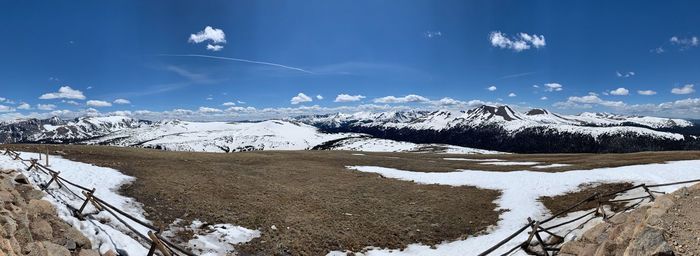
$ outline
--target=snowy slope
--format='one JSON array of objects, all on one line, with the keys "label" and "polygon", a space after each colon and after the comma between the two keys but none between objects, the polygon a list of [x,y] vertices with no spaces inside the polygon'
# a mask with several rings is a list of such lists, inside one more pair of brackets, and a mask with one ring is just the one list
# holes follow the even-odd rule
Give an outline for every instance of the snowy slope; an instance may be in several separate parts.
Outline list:
[{"label": "snowy slope", "polygon": [[354,137],[335,141],[326,145],[324,149],[339,150],[365,151],[368,152],[416,152],[420,153],[427,152],[434,153],[457,154],[498,154],[503,152],[501,152],[450,145],[440,144],[420,144],[383,139],[368,137]]},{"label": "snowy slope", "polygon": [[175,120],[159,122],[152,125],[119,131],[106,136],[87,141],[88,144],[104,144],[124,146],[138,146],[180,151],[231,152],[255,150],[300,150],[309,149],[318,144],[331,140],[349,137],[360,136],[359,134],[341,133],[330,134],[319,132],[315,127],[295,122],[272,120],[260,122],[248,123],[202,122],[190,122]]},{"label": "snowy slope", "polygon": [[132,129],[148,123],[127,117],[119,116],[110,116],[106,117],[83,117],[70,120],[62,120],[56,117],[40,120],[36,119],[18,120],[0,125],[0,141],[5,143],[26,142],[39,142],[62,143],[83,140],[105,135],[118,131],[126,129]]},{"label": "snowy slope", "polygon": [[[299,121],[322,127],[329,127],[334,128],[346,126],[353,127],[367,127],[441,131],[456,128],[470,128],[481,129],[497,127],[514,134],[529,128],[540,128],[553,133],[566,132],[591,135],[595,138],[605,135],[633,134],[639,136],[647,136],[677,140],[683,139],[683,135],[674,133],[657,131],[649,128],[672,128],[693,126],[691,122],[680,119],[670,119],[666,118],[585,113],[578,115],[560,115],[544,109],[533,109],[524,114],[508,106],[494,106],[484,105],[479,107],[465,111],[458,111],[442,110],[430,112],[419,112],[413,111],[403,115],[396,112],[370,114],[363,112],[352,114],[338,114],[318,116],[307,116],[298,118]],[[404,118],[385,118],[388,116],[395,117],[399,116]]]}]

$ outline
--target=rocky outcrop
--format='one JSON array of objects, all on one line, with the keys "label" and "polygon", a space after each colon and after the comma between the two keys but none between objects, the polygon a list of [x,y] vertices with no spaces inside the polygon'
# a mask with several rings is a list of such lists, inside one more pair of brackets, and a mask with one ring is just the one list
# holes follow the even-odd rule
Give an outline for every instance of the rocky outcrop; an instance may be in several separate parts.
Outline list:
[{"label": "rocky outcrop", "polygon": [[657,197],[653,204],[649,204],[629,212],[620,213],[588,230],[577,239],[564,244],[558,255],[573,256],[594,255],[598,256],[611,255],[622,255],[626,256],[639,255],[700,255],[700,211],[698,211],[700,202],[700,183],[689,188],[683,188],[673,193]]},{"label": "rocky outcrop", "polygon": [[49,202],[41,199],[45,194],[33,188],[26,178],[15,171],[0,171],[0,219],[0,256],[9,255],[9,256],[18,255],[44,256],[99,255],[96,251],[91,250],[92,246],[90,240],[59,218],[53,205]]}]

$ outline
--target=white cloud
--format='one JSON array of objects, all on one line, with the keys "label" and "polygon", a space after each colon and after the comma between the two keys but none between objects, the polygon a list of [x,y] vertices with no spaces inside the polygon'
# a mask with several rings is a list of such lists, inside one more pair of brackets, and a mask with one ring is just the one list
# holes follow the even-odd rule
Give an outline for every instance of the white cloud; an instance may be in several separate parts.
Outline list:
[{"label": "white cloud", "polygon": [[54,110],[56,107],[56,105],[50,104],[38,104],[37,107],[39,110],[50,111]]},{"label": "white cloud", "polygon": [[112,102],[115,104],[131,104],[131,102],[130,101],[126,99],[120,99],[122,98],[118,99],[117,99]]},{"label": "white cloud", "polygon": [[406,103],[423,102],[427,102],[430,100],[422,96],[413,94],[412,94],[402,97],[388,96],[380,98],[374,99],[373,102],[378,103]]},{"label": "white cloud", "polygon": [[98,100],[88,100],[86,104],[91,107],[109,107],[113,105],[110,102]]},{"label": "white cloud", "polygon": [[31,109],[31,105],[27,103],[23,102],[18,106],[17,105],[17,109],[26,110],[27,110]]},{"label": "white cloud", "polygon": [[556,107],[565,109],[568,108],[590,108],[594,105],[599,105],[607,107],[614,107],[618,108],[627,106],[623,101],[610,101],[604,100],[599,97],[594,93],[590,93],[589,95],[583,96],[573,96],[568,98],[566,102],[558,102],[553,105]]},{"label": "white cloud", "polygon": [[191,34],[187,42],[196,43],[201,43],[206,41],[210,41],[212,43],[208,43],[206,49],[212,51],[220,51],[225,47],[220,44],[225,44],[226,42],[224,30],[213,28],[210,26],[206,26],[203,31],[201,31],[195,34]]},{"label": "white cloud", "polygon": [[659,47],[655,48],[651,50],[650,51],[650,52],[658,54],[664,53],[665,51],[666,50],[662,47]]},{"label": "white cloud", "polygon": [[610,91],[609,94],[619,96],[625,96],[629,94],[629,90],[625,88],[621,87]]},{"label": "white cloud", "polygon": [[59,88],[58,92],[48,93],[44,94],[39,97],[39,99],[74,99],[83,100],[86,98],[82,92],[78,90],[72,89],[71,87],[67,86],[63,86]]},{"label": "white cloud", "polygon": [[303,93],[299,93],[299,94],[293,97],[290,101],[291,104],[296,104],[313,101],[311,97],[308,96]]},{"label": "white cloud", "polygon": [[487,88],[487,90],[492,91],[496,91],[497,89],[497,87],[495,86],[491,86]]},{"label": "white cloud", "polygon": [[195,34],[191,34],[188,41],[195,43],[199,43],[204,42],[208,40],[216,44],[221,43],[226,43],[225,34],[223,30],[214,28],[210,26],[206,26],[203,31],[200,31]]},{"label": "white cloud", "polygon": [[212,51],[219,51],[223,49],[225,47],[221,45],[217,45],[207,44],[206,49]]},{"label": "white cloud", "polygon": [[77,102],[72,100],[62,100],[62,104],[63,103],[71,105],[79,105],[81,104]]},{"label": "white cloud", "polygon": [[256,108],[254,107],[231,107],[226,109],[227,112],[252,112],[256,110]]},{"label": "white cloud", "polygon": [[322,100],[325,98],[321,95],[316,95],[316,97],[318,100]]},{"label": "white cloud", "polygon": [[223,112],[223,110],[215,108],[207,107],[199,107],[198,111],[201,113],[219,113]]},{"label": "white cloud", "polygon": [[335,98],[334,102],[350,102],[359,101],[367,97],[364,96],[362,95],[354,95],[344,94],[340,94]]},{"label": "white cloud", "polygon": [[563,86],[561,84],[557,83],[547,83],[543,85],[546,87],[545,91],[550,92],[557,91],[561,91],[563,90]]},{"label": "white cloud", "polygon": [[237,104],[233,102],[226,102],[221,105],[223,106],[234,106]]},{"label": "white cloud", "polygon": [[441,31],[427,31],[423,33],[426,38],[435,38],[443,36]]},{"label": "white cloud", "polygon": [[697,36],[688,37],[684,38],[674,36],[669,39],[670,43],[681,47],[681,49],[686,49],[690,47],[696,47],[700,45],[700,41]]},{"label": "white cloud", "polygon": [[4,105],[0,105],[0,112],[14,112],[15,110],[14,108]]},{"label": "white cloud", "polygon": [[637,93],[641,95],[645,95],[648,96],[657,94],[657,92],[652,90],[638,90]]},{"label": "white cloud", "polygon": [[462,104],[462,101],[456,100],[452,98],[446,97],[435,102],[436,105],[447,106]]},{"label": "white cloud", "polygon": [[523,33],[519,33],[518,36],[512,37],[509,38],[506,34],[499,31],[494,31],[489,34],[489,39],[492,46],[504,49],[510,49],[516,52],[519,52],[533,48],[542,48],[547,45],[544,36],[540,35]]},{"label": "white cloud", "polygon": [[508,94],[508,97],[514,97],[518,96],[514,93],[512,92]]},{"label": "white cloud", "polygon": [[624,72],[622,73],[618,71],[616,71],[616,75],[617,77],[628,78],[635,75],[635,72]]},{"label": "white cloud", "polygon": [[539,99],[542,100],[548,100],[548,97],[544,96],[543,96]]},{"label": "white cloud", "polygon": [[670,91],[674,94],[690,94],[695,92],[694,88],[694,84],[687,84],[682,87],[676,88],[674,88]]}]

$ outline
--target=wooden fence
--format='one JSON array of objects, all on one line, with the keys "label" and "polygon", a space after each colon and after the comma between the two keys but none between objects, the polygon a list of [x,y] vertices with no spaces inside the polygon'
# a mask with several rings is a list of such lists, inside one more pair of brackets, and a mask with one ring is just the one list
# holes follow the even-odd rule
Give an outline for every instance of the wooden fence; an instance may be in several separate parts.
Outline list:
[{"label": "wooden fence", "polygon": [[[521,250],[532,255],[545,255],[543,256],[555,255],[559,250],[559,246],[565,242],[564,237],[567,235],[556,235],[552,230],[559,227],[576,222],[587,217],[590,217],[582,223],[584,224],[593,219],[600,217],[606,220],[619,213],[625,212],[634,208],[640,205],[646,200],[654,201],[656,197],[654,194],[665,194],[664,192],[654,191],[653,188],[660,187],[700,182],[700,179],[691,180],[660,184],[649,185],[645,184],[641,184],[628,188],[606,194],[601,194],[595,193],[587,198],[572,205],[566,209],[555,214],[541,221],[537,221],[527,218],[527,223],[521,228],[488,249],[479,254],[479,256],[489,255],[500,248],[526,230],[530,229],[526,240],[500,255],[509,255],[516,251]],[[577,207],[590,202],[597,202],[597,207],[581,216],[561,223],[545,227],[544,225],[558,217],[573,212]],[[633,201],[638,201],[608,216],[603,207],[605,205],[610,205],[613,203],[630,202]],[[608,199],[622,194],[628,191],[640,188],[644,190],[645,196],[620,199]],[[550,235],[550,239],[547,241],[542,240],[541,232]],[[576,229],[583,228],[583,224],[580,224]],[[539,250],[533,249],[539,246]]]},{"label": "wooden fence", "polygon": [[[60,172],[43,165],[36,159],[23,159],[19,153],[9,149],[5,149],[3,155],[9,156],[14,160],[20,161],[26,166],[28,171],[40,172],[51,177],[48,182],[39,185],[42,190],[55,197],[48,188],[53,184],[67,191],[84,202],[78,208],[64,202],[69,209],[73,209],[73,213],[75,217],[81,220],[85,220],[85,216],[83,212],[88,204],[92,204],[98,211],[106,211],[146,243],[150,245],[148,256],[155,255],[157,249],[164,256],[184,255],[195,256],[195,254],[166,239],[161,236],[163,229],[152,225],[129,214],[110,204],[104,200],[94,195],[95,188],[88,188],[75,183],[60,176]],[[147,234],[142,234],[123,219],[126,218],[148,229]],[[81,193],[77,193],[69,187],[79,189]]]}]

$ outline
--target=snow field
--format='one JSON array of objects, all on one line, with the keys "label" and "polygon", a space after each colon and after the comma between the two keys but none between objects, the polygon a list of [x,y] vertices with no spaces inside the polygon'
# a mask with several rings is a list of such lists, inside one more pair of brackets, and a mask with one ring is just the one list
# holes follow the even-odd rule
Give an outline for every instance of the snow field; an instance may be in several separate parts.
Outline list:
[{"label": "snow field", "polygon": [[[421,184],[435,184],[455,186],[475,186],[481,188],[498,190],[503,193],[496,202],[501,210],[508,210],[501,214],[499,222],[485,235],[471,236],[464,240],[442,242],[433,249],[426,245],[413,244],[402,250],[367,248],[367,252],[355,254],[368,256],[385,255],[438,255],[442,256],[457,255],[476,255],[499,242],[527,223],[525,218],[543,219],[551,215],[537,199],[543,196],[554,196],[576,191],[581,184],[625,182],[655,184],[696,179],[700,177],[700,160],[690,160],[688,161],[678,161],[656,164],[640,165],[549,173],[526,171],[498,172],[471,170],[465,170],[443,173],[415,172],[375,166],[348,166],[349,169],[380,174],[385,177],[415,182]],[[528,235],[525,231],[494,252],[493,255],[499,255],[525,240]],[[553,220],[547,227],[579,216],[585,212],[576,212]],[[683,186],[689,186],[693,184],[687,184],[654,188],[664,192],[671,192]],[[628,198],[641,194],[640,190],[634,190],[617,198]],[[562,231],[582,223],[575,222],[569,225],[561,226]],[[328,255],[340,255],[345,252],[333,252]],[[573,232],[566,238],[570,239],[578,233]],[[596,223],[594,219],[585,226],[591,226]],[[515,254],[524,255],[521,251]]]}]

